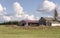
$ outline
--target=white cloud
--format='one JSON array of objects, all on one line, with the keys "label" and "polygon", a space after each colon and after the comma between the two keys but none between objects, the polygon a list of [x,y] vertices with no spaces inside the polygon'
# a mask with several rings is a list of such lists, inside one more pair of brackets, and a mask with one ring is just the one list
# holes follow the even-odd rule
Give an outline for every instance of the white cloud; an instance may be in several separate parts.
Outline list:
[{"label": "white cloud", "polygon": [[33,15],[29,15],[24,12],[23,8],[18,2],[14,2],[13,6],[15,13],[12,14],[14,15],[6,16],[7,12],[6,13],[7,9],[0,4],[0,22],[4,22],[13,21],[19,21],[24,19],[33,20],[37,20],[38,18]]},{"label": "white cloud", "polygon": [[44,0],[47,1],[49,0]]},{"label": "white cloud", "polygon": [[10,21],[12,19],[8,16],[6,16],[7,12],[6,13],[6,8],[4,7],[0,4],[0,22]]},{"label": "white cloud", "polygon": [[26,15],[26,18],[30,20],[36,20],[35,16],[34,15],[28,16],[30,15]]},{"label": "white cloud", "polygon": [[7,9],[0,4],[0,15],[3,15],[7,13],[5,12],[6,10]]},{"label": "white cloud", "polygon": [[3,12],[4,9],[0,3],[0,12]]},{"label": "white cloud", "polygon": [[15,13],[15,15],[14,16],[18,19],[16,20],[20,19],[18,20],[24,19],[35,20],[37,19],[33,16],[35,15],[29,15],[25,13],[22,6],[17,2],[16,1],[13,5]]},{"label": "white cloud", "polygon": [[10,21],[12,19],[8,16],[3,16],[4,21]]},{"label": "white cloud", "polygon": [[5,22],[7,22],[11,20],[12,19],[8,16],[3,15],[1,16],[0,17],[0,23]]},{"label": "white cloud", "polygon": [[46,0],[45,0],[42,5],[43,6],[38,9],[40,10],[49,12],[55,9],[56,8],[56,4],[50,1]]},{"label": "white cloud", "polygon": [[21,14],[19,15],[24,14],[23,7],[17,2],[16,1],[13,5],[14,9],[16,13],[17,14]]}]

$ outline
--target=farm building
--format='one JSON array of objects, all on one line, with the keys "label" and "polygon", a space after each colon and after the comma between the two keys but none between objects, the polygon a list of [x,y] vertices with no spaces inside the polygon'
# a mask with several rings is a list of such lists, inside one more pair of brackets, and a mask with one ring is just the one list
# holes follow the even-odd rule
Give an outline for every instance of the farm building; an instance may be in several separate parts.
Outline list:
[{"label": "farm building", "polygon": [[24,26],[27,25],[25,26],[35,25],[39,25],[38,20],[23,20],[19,22],[18,25],[20,26]]},{"label": "farm building", "polygon": [[24,25],[28,26],[35,25],[37,26],[42,25],[46,26],[47,25],[51,25],[51,22],[50,21],[46,21],[48,20],[42,17],[38,20],[23,20],[18,23],[19,26],[26,26]]},{"label": "farm building", "polygon": [[39,25],[43,25],[47,26],[47,25],[51,26],[51,22],[53,19],[52,18],[42,17],[41,17],[39,21]]},{"label": "farm building", "polygon": [[60,18],[57,18],[57,20],[54,20],[54,18],[50,18],[46,17],[44,18],[46,21],[46,26],[60,26]]},{"label": "farm building", "polygon": [[38,20],[23,20],[18,23],[19,26],[29,26],[34,25],[38,26],[42,25],[47,26],[60,26],[60,21],[55,21],[53,20],[55,19],[46,17],[42,17]]},{"label": "farm building", "polygon": [[60,26],[60,22],[53,22],[52,21],[51,26]]}]

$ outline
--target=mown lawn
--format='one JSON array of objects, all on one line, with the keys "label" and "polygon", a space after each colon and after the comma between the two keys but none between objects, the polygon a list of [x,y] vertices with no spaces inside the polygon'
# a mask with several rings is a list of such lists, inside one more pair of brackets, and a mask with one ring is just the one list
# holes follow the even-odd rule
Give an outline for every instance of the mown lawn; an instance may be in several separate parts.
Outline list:
[{"label": "mown lawn", "polygon": [[0,25],[0,38],[60,38],[60,27],[50,27],[46,26],[45,28],[45,26],[33,27],[25,27],[13,26]]}]

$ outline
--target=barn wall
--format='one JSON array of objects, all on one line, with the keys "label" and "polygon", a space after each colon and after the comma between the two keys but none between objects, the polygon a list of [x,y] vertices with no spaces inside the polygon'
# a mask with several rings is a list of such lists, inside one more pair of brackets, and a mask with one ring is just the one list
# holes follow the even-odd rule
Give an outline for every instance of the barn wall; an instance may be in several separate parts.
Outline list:
[{"label": "barn wall", "polygon": [[56,23],[54,24],[53,22],[51,26],[60,26],[60,23]]}]

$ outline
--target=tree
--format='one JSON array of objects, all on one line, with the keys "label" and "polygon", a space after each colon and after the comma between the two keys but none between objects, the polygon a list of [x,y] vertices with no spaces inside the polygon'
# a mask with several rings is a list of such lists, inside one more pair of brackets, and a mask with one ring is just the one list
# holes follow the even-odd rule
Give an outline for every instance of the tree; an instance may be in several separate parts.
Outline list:
[{"label": "tree", "polygon": [[57,20],[58,16],[58,13],[56,9],[55,8],[54,15],[54,20],[57,21],[58,19]]}]

